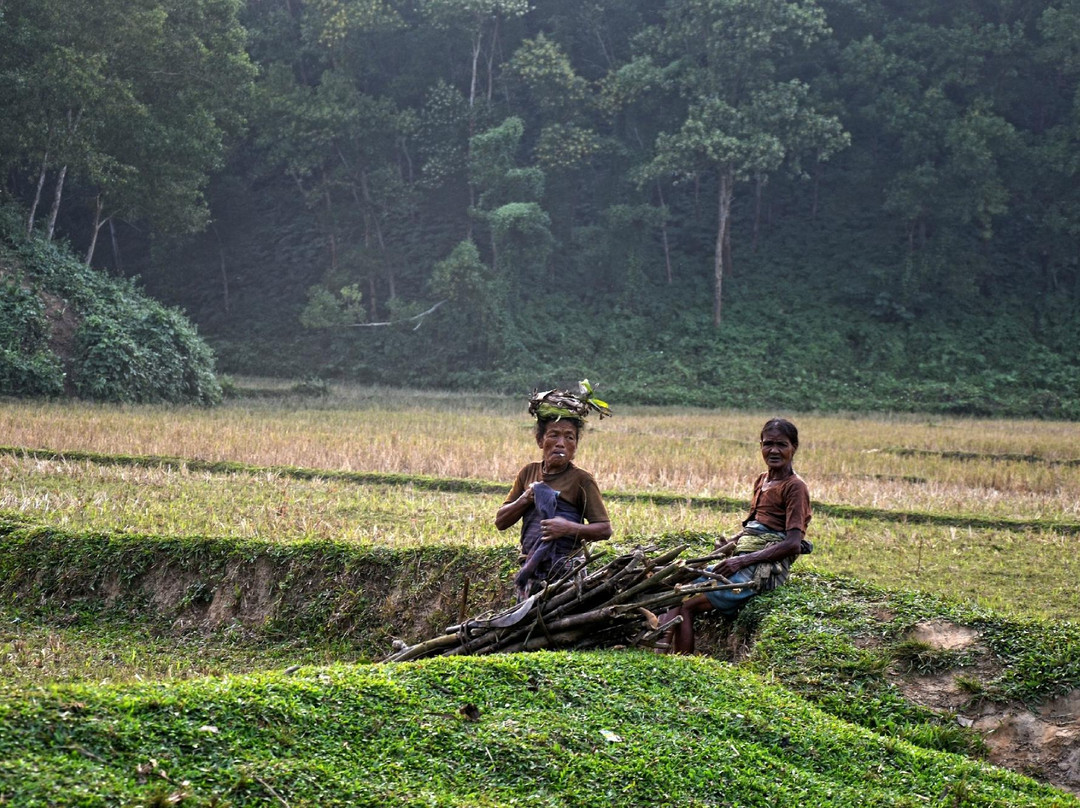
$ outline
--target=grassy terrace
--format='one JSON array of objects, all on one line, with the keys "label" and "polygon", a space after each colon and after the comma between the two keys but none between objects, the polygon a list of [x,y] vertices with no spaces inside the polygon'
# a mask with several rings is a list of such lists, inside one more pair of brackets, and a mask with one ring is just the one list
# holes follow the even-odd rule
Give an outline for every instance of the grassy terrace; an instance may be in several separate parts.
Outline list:
[{"label": "grassy terrace", "polygon": [[[956,665],[969,673],[972,702],[1038,702],[1080,687],[1076,541],[1080,532],[1080,432],[1073,424],[952,419],[795,416],[803,442],[795,463],[814,494],[814,555],[801,559],[791,586],[743,614],[726,643],[753,637],[753,652],[742,665],[623,652],[445,660],[394,666],[365,664],[389,638],[334,629],[343,603],[368,615],[357,569],[424,571],[399,608],[460,584],[460,566],[497,601],[516,536],[495,531],[492,517],[517,468],[537,454],[519,401],[358,389],[312,400],[283,390],[206,409],[0,402],[0,520],[8,585],[0,613],[0,805],[793,805],[1074,805],[1071,796],[983,763],[980,737],[900,697],[892,679],[899,673],[931,674]],[[614,403],[618,416],[592,425],[577,456],[605,490],[619,548],[641,543],[701,545],[735,529],[760,461],[754,440],[767,414],[631,409]],[[250,572],[267,558],[292,567],[287,580],[323,575],[339,589],[321,613],[297,589],[296,609],[263,628],[236,623],[208,632],[121,598],[113,609],[47,597],[67,580],[93,580],[95,563],[121,572],[179,563]],[[982,663],[968,652],[935,652],[908,639],[913,624],[948,620],[978,628],[995,670],[976,683]],[[181,605],[211,597],[200,578],[182,579]]]},{"label": "grassy terrace", "polygon": [[[25,751],[5,766],[13,777],[37,782],[47,770],[58,792],[92,806],[99,794],[133,794],[138,805],[452,805],[465,806],[958,805],[1063,806],[1077,803],[1018,775],[848,725],[749,674],[707,659],[670,659],[661,668],[639,654],[544,654],[432,661],[406,666],[332,666],[161,686],[63,689],[5,709],[6,753],[18,742]],[[56,733],[62,742],[43,749],[41,733]]]},{"label": "grassy terrace", "polygon": [[[515,539],[492,528],[492,517],[519,466],[537,454],[518,402],[349,389],[326,399],[247,399],[214,410],[110,407],[9,403],[0,408],[0,510],[67,529],[108,529],[168,536],[223,536],[285,542],[317,539],[398,548],[437,544],[471,547],[509,546]],[[1074,424],[943,419],[797,416],[802,440],[795,466],[810,484],[817,512],[810,530],[817,549],[799,565],[888,585],[946,594],[1027,615],[1069,617],[1080,611],[1080,558],[1068,551],[1080,528],[1080,432]],[[736,529],[752,480],[762,466],[754,441],[766,414],[618,409],[618,416],[592,425],[579,452],[579,465],[593,471],[608,497],[618,544],[674,535],[721,534]]]}]

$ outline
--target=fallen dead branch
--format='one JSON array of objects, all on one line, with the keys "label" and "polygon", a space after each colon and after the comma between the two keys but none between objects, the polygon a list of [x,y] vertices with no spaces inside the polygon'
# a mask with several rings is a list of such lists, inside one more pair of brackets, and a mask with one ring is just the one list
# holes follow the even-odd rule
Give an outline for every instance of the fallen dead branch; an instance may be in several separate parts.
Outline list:
[{"label": "fallen dead branch", "polygon": [[691,595],[714,590],[747,588],[748,584],[735,584],[705,568],[720,556],[714,555],[682,560],[684,545],[650,557],[656,548],[638,548],[614,558],[596,569],[597,558],[581,561],[560,578],[549,583],[542,591],[503,611],[484,614],[447,628],[443,634],[413,645],[398,642],[385,661],[408,661],[430,656],[501,653],[540,649],[630,646],[665,649],[667,631],[682,620],[678,616],[664,623],[658,616]]}]

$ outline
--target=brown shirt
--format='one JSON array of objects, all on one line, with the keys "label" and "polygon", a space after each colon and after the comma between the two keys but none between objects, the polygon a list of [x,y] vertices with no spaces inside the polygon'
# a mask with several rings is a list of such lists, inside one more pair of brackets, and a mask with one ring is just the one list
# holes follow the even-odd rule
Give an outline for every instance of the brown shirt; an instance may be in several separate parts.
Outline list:
[{"label": "brown shirt", "polygon": [[543,475],[540,462],[534,462],[527,465],[520,470],[506,499],[503,504],[507,504],[518,498],[530,483],[541,481],[559,492],[559,498],[581,512],[586,523],[606,522],[610,521],[598,487],[592,475],[570,463],[562,472],[552,475]]},{"label": "brown shirt", "polygon": [[763,485],[768,473],[764,472],[755,480],[749,514],[744,523],[754,519],[775,531],[786,531],[790,529],[799,529],[805,534],[811,518],[811,507],[808,487],[801,477],[795,474],[778,483],[763,490]]},{"label": "brown shirt", "polygon": [[[805,535],[811,516],[809,493],[806,483],[796,474],[764,490],[762,485],[768,476],[765,471],[755,481],[749,514],[743,525],[752,520],[756,520],[772,530],[783,531],[798,529]],[[797,558],[797,554],[769,562],[761,562],[748,568],[753,570],[753,578],[758,586],[757,593],[765,593],[773,590],[787,581],[792,563]]]}]

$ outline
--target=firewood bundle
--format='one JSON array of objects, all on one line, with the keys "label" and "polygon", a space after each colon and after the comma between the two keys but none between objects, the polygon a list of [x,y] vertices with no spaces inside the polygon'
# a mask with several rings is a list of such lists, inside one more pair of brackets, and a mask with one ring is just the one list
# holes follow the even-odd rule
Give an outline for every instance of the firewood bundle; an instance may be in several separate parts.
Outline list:
[{"label": "firewood bundle", "polygon": [[588,566],[595,566],[595,560],[581,559],[561,577],[548,583],[544,589],[503,612],[482,615],[447,628],[444,634],[414,645],[398,642],[385,661],[408,661],[430,656],[521,652],[529,650],[631,646],[665,649],[667,631],[683,620],[678,615],[665,622],[658,616],[692,595],[713,590],[746,588],[754,584],[734,584],[705,568],[720,556],[715,554],[693,559],[681,559],[685,544],[650,558],[656,548],[635,548],[589,573]]}]

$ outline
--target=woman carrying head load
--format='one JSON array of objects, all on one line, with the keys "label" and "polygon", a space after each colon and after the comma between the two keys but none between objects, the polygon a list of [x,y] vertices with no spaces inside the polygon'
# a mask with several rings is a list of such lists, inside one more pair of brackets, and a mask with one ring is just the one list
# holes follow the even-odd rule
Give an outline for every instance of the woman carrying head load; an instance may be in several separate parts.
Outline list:
[{"label": "woman carrying head load", "polygon": [[798,447],[798,430],[789,420],[775,418],[765,424],[760,435],[761,453],[767,469],[755,480],[749,512],[741,531],[717,550],[729,557],[708,569],[735,583],[747,583],[745,588],[711,591],[693,596],[665,614],[661,623],[680,615],[683,619],[673,630],[670,640],[670,651],[677,653],[692,653],[694,649],[693,617],[697,613],[714,609],[727,616],[734,616],[748,600],[758,594],[773,590],[787,581],[792,563],[799,554],[811,552],[812,546],[804,537],[812,515],[807,484],[793,469],[793,458]]},{"label": "woman carrying head load", "polygon": [[515,577],[515,590],[519,601],[540,590],[548,580],[554,580],[566,570],[568,561],[579,553],[584,543],[608,539],[612,534],[610,521],[597,485],[591,474],[575,466],[573,461],[588,412],[597,411],[603,417],[610,414],[606,404],[592,397],[588,380],[583,380],[577,393],[561,390],[533,392],[528,411],[536,418],[535,439],[541,454],[541,461],[529,463],[520,470],[507,497],[495,516],[495,525],[501,532],[521,520],[521,569]]}]

